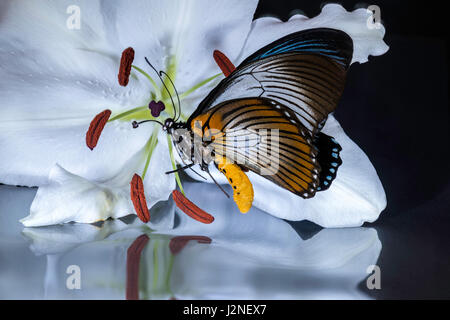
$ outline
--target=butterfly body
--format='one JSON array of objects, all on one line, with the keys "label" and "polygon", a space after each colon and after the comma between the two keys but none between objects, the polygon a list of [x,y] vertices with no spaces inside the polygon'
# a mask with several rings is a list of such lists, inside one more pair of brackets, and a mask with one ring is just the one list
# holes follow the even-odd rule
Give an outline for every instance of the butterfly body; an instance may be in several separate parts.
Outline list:
[{"label": "butterfly body", "polygon": [[241,184],[236,185],[236,181],[230,183],[235,190],[242,189],[245,196],[234,198],[240,208],[248,209],[248,202],[253,200],[253,188],[239,188],[240,185],[247,186],[247,177],[242,169],[251,171],[266,178],[281,187],[304,198],[312,198],[316,192],[328,189],[336,176],[338,168],[342,162],[340,155],[341,148],[335,140],[321,131],[329,113],[334,111],[344,88],[345,76],[352,57],[353,44],[351,38],[342,31],[322,28],[302,31],[288,35],[262,48],[247,58],[233,71],[227,70],[228,76],[220,82],[200,104],[186,122],[176,122],[169,118],[163,127],[172,137],[173,142],[183,161],[189,162],[189,168],[194,164],[199,164],[202,170],[207,171],[210,164],[214,162],[220,171],[225,174],[228,180],[233,179],[222,162],[234,164],[228,169]]}]

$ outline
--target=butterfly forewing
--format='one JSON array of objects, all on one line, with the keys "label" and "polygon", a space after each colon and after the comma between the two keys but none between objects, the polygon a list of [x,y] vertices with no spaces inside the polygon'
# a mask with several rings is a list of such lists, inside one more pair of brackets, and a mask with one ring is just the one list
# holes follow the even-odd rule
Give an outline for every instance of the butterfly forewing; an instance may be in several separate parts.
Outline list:
[{"label": "butterfly forewing", "polygon": [[242,62],[231,75],[226,78],[205,98],[191,117],[191,119],[222,102],[229,100],[248,97],[259,97],[274,100],[293,111],[304,127],[313,136],[320,130],[329,113],[335,109],[344,87],[346,70],[351,61],[353,46],[351,38],[343,32],[336,30],[323,28],[302,31],[291,34],[276,41],[259,50]]}]

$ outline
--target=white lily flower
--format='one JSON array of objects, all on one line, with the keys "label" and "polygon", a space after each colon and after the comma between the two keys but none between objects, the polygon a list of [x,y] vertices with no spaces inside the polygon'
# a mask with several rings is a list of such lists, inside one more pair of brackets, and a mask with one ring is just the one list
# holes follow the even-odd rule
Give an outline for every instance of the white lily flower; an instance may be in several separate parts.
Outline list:
[{"label": "white lily flower", "polygon": [[[0,97],[4,112],[0,125],[0,148],[7,157],[0,158],[0,183],[40,187],[29,216],[21,221],[27,226],[47,225],[71,221],[90,222],[124,216],[134,211],[129,195],[129,182],[134,173],[143,174],[148,206],[153,206],[157,201],[167,199],[175,185],[174,178],[165,176],[164,172],[171,169],[170,149],[166,139],[151,124],[133,130],[129,121],[148,119],[147,105],[151,99],[165,99],[168,115],[173,115],[174,109],[163,89],[156,86],[143,69],[135,67],[127,87],[122,89],[116,82],[121,51],[128,47],[134,47],[136,64],[143,64],[145,55],[157,69],[165,70],[173,78],[182,98],[183,115],[189,115],[212,86],[205,85],[218,71],[211,56],[214,49],[225,51],[232,61],[242,59],[260,47],[288,33],[312,27],[329,27],[343,30],[353,38],[355,50],[352,61],[365,62],[368,56],[383,54],[388,48],[383,42],[384,28],[368,29],[366,23],[371,14],[362,8],[349,13],[339,5],[326,5],[318,17],[310,19],[296,15],[285,24],[274,18],[262,18],[251,23],[256,1],[193,1],[173,2],[140,0],[130,4],[124,1],[117,2],[83,1],[79,3],[82,15],[80,30],[68,29],[66,24],[69,1],[41,2],[11,1],[6,4],[0,27],[2,50],[0,58]],[[278,217],[293,220],[308,219],[326,227],[355,226],[375,220],[386,205],[384,191],[373,167],[365,155],[343,132],[336,120],[331,115],[323,132],[334,136],[344,149],[341,154],[344,162],[331,188],[312,199],[304,200],[254,174],[248,174],[256,189],[254,205]],[[90,151],[85,145],[85,133],[93,116],[106,109],[111,110],[114,121],[107,124],[94,151]],[[221,182],[226,183],[224,177],[217,177]]]},{"label": "white lily flower", "polygon": [[[138,67],[134,68],[128,85],[125,89],[117,83],[120,55],[125,48],[134,47],[135,63],[144,66],[146,57],[159,70],[165,70],[174,81],[182,99],[183,114],[188,116],[211,87],[205,86],[219,70],[211,56],[215,49],[226,51],[233,59],[239,55],[251,24],[257,1],[163,1],[122,1],[108,2],[88,0],[76,2],[80,12],[80,29],[69,29],[66,23],[71,16],[66,12],[74,2],[68,1],[10,1],[2,3],[0,73],[0,103],[3,109],[0,124],[0,149],[5,157],[0,158],[0,183],[41,187],[31,208],[31,214],[22,221],[27,226],[49,225],[71,221],[90,222],[128,215],[134,211],[130,198],[130,180],[134,173],[148,172],[144,185],[149,206],[168,198],[175,185],[174,177],[163,174],[172,168],[167,141],[151,123],[133,130],[130,120],[148,118],[149,112],[147,105],[151,99],[166,99],[167,112],[173,114],[173,107],[167,99],[167,95],[144,70]],[[92,151],[86,147],[85,134],[93,117],[105,108],[112,111],[112,118],[120,119],[106,125],[96,149]]]}]

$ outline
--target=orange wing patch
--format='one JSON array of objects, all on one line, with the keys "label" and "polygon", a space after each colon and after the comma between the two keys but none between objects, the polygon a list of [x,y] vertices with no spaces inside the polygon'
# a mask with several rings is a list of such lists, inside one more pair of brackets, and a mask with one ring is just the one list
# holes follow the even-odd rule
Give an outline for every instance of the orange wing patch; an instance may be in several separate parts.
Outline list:
[{"label": "orange wing patch", "polygon": [[217,113],[212,115],[209,111],[208,113],[202,114],[192,120],[191,124],[191,128],[194,133],[195,134],[202,137],[205,136],[211,136],[211,140],[215,139],[218,134],[220,133],[223,126],[221,114]]},{"label": "orange wing patch", "polygon": [[[319,183],[319,177],[320,167],[316,161],[317,151],[313,144],[309,131],[303,126],[296,116],[293,111],[271,100],[263,98],[244,98],[224,102],[193,119],[191,125],[192,130],[207,139],[209,134],[211,138],[210,146],[212,146],[216,156],[224,157],[242,167],[253,171],[282,187],[305,198],[313,197]],[[194,122],[198,121],[197,127]]]}]

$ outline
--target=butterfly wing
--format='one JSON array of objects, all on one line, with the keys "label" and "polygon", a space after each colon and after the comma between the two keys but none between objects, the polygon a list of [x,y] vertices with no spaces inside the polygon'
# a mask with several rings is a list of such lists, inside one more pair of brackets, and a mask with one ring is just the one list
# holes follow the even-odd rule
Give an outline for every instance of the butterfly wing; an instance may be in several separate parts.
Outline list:
[{"label": "butterfly wing", "polygon": [[[318,152],[305,128],[297,119],[291,110],[275,101],[264,98],[244,98],[223,102],[193,120],[191,129],[198,134],[202,134],[205,140],[210,141],[208,146],[213,149],[215,156],[223,157],[268,179],[280,186],[304,198],[313,197],[320,184],[319,178],[320,166],[317,160]],[[198,132],[201,127],[202,133]]]},{"label": "butterfly wing", "polygon": [[220,103],[229,100],[247,97],[259,97],[275,100],[291,110],[311,136],[316,135],[323,125],[329,113],[335,109],[344,87],[346,71],[352,59],[353,45],[351,38],[344,32],[332,29],[321,28],[301,31],[286,36],[270,44],[254,53],[245,60],[226,78],[221,81],[200,104],[196,110],[191,116],[188,122]]},{"label": "butterfly wing", "polygon": [[308,29],[293,33],[279,39],[260,49],[244,60],[240,65],[246,65],[251,62],[284,53],[293,53],[314,54],[326,57],[336,62],[346,69],[349,67],[352,58],[353,50],[353,43],[351,38],[344,32],[339,30],[328,28],[316,28],[314,29]]}]

